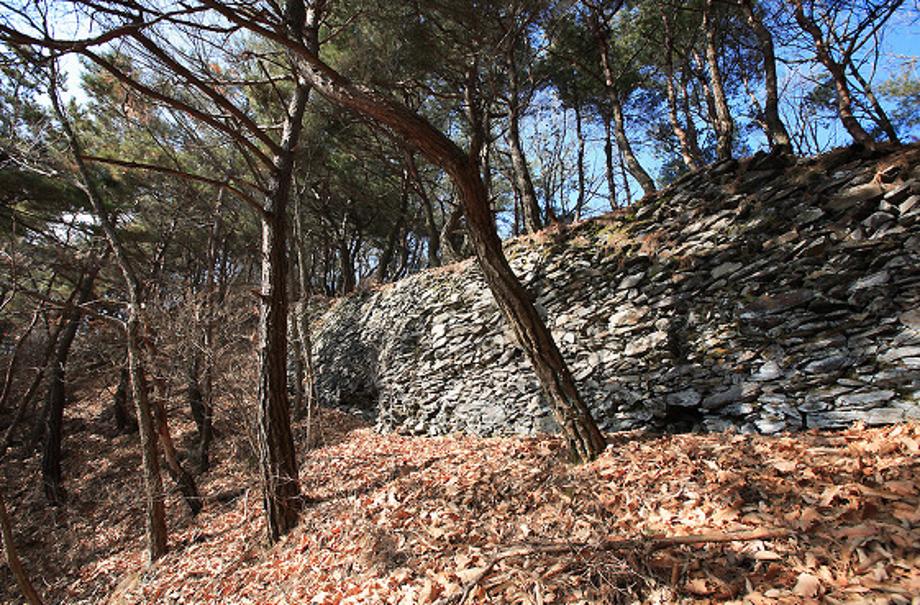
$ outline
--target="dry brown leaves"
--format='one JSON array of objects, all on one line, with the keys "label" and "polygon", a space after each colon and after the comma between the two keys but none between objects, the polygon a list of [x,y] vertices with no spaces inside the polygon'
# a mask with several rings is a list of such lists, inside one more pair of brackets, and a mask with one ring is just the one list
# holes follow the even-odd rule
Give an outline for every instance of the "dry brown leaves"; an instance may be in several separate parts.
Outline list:
[{"label": "dry brown leaves", "polygon": [[[569,465],[561,442],[554,438],[413,438],[377,434],[338,412],[323,412],[327,445],[303,454],[301,477],[307,503],[299,528],[274,548],[265,548],[257,485],[222,466],[206,489],[248,481],[249,491],[227,504],[210,499],[203,514],[172,532],[170,553],[162,562],[120,584],[115,602],[134,603],[449,603],[470,585],[469,603],[739,602],[752,603],[852,602],[909,603],[920,590],[920,500],[917,486],[920,432],[918,424],[772,437],[729,434],[654,436],[632,433],[613,435],[608,451],[591,465]],[[617,538],[744,531],[763,528],[790,529],[789,538],[610,552],[586,546]],[[111,549],[78,568],[54,593],[65,602],[95,601],[75,586],[101,573],[112,588],[111,569],[137,570],[139,542],[135,539],[130,548]],[[569,552],[508,557],[487,568],[496,554],[514,545],[573,545]],[[181,516],[181,503],[174,501],[171,514]]]}]

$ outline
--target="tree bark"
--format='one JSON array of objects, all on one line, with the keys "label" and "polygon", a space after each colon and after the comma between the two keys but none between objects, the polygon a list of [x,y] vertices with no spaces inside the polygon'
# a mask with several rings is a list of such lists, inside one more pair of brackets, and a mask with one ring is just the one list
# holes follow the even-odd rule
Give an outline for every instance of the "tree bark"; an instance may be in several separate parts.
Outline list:
[{"label": "tree bark", "polygon": [[615,181],[612,137],[611,128],[611,117],[609,111],[602,111],[601,114],[604,126],[605,135],[604,140],[605,170],[605,175],[608,188],[608,193],[609,203],[612,210],[618,209],[617,188]]},{"label": "tree bark", "polygon": [[38,307],[34,312],[31,320],[22,333],[17,338],[13,346],[8,366],[4,376],[2,387],[0,387],[0,414],[5,413],[7,403],[12,391],[13,376],[14,376],[17,368],[22,347],[25,342],[28,338],[42,313],[42,308]]},{"label": "tree bark", "polygon": [[167,552],[167,534],[165,516],[165,501],[157,453],[157,435],[154,429],[151,409],[144,383],[144,373],[141,352],[142,333],[140,320],[141,306],[140,283],[110,219],[97,186],[84,162],[82,147],[61,104],[56,85],[57,72],[55,68],[52,73],[50,95],[53,106],[70,145],[70,149],[79,172],[82,187],[89,200],[124,279],[128,295],[126,334],[130,383],[136,408],[141,446],[146,511],[145,518],[148,560],[151,564]]},{"label": "tree bark", "polygon": [[299,55],[304,72],[310,80],[315,90],[331,101],[389,127],[396,135],[412,143],[433,163],[443,168],[451,178],[457,188],[467,219],[475,253],[499,307],[533,366],[557,420],[575,456],[584,461],[592,459],[604,449],[605,441],[578,392],[573,379],[548,329],[537,312],[530,296],[522,286],[508,264],[496,231],[489,200],[480,172],[477,145],[470,146],[476,153],[465,154],[446,136],[417,114],[389,98],[355,85],[322,62],[315,54],[295,40],[277,34],[241,17],[215,2],[203,0],[233,20],[238,20],[246,27],[280,42]]},{"label": "tree bark", "polygon": [[712,12],[713,0],[704,0],[703,7],[703,27],[705,35],[705,55],[709,73],[715,109],[716,120],[715,125],[717,140],[717,155],[720,160],[730,159],[733,155],[732,151],[735,127],[728,104],[719,62],[719,51],[716,38],[717,34]]},{"label": "tree bark", "polygon": [[867,100],[872,108],[874,115],[875,121],[891,142],[900,144],[900,140],[887,114],[875,95],[870,84],[861,74],[850,56],[847,59],[847,64],[853,77],[862,88]]},{"label": "tree bark", "polygon": [[171,437],[168,425],[166,409],[163,402],[166,396],[166,390],[161,380],[157,379],[157,391],[152,400],[152,405],[158,438],[163,447],[164,455],[166,462],[166,470],[179,489],[193,517],[202,509],[202,503],[194,480],[181,464],[173,441]]},{"label": "tree bark", "polygon": [[577,165],[578,189],[575,208],[574,217],[576,221],[580,220],[584,205],[586,201],[585,149],[586,143],[582,125],[582,120],[580,104],[577,98],[574,107],[574,111],[576,119],[576,135],[578,143],[577,150],[577,157],[576,161]]},{"label": "tree bark", "polygon": [[595,7],[592,10],[592,32],[600,58],[604,79],[604,88],[610,104],[615,139],[626,167],[642,188],[645,194],[653,193],[656,189],[654,181],[641,165],[632,148],[627,135],[621,102],[614,75],[610,64],[606,25],[602,22],[602,16],[598,14],[599,9]]},{"label": "tree bark", "polygon": [[[25,393],[20,399],[13,420],[7,428],[0,446],[0,459],[4,456],[7,450],[11,447],[17,428],[24,418],[26,413],[37,394],[57,343],[60,334],[64,324],[59,321],[50,332],[42,354],[42,360]],[[27,439],[27,444],[37,441],[41,438],[41,434],[31,439]],[[44,428],[43,420],[37,423],[39,427]]]},{"label": "tree bark", "polygon": [[673,132],[678,140],[681,156],[685,166],[691,171],[696,170],[700,167],[700,159],[692,147],[687,133],[678,117],[678,109],[673,61],[674,51],[674,41],[670,18],[667,10],[661,10],[661,14],[664,33],[665,49],[665,59],[664,64],[666,91],[668,102],[668,113]]},{"label": "tree bark", "polygon": [[12,527],[5,504],[3,494],[0,492],[0,534],[7,563],[26,602],[30,605],[42,605],[42,600],[30,581],[27,573],[19,558],[12,531]]},{"label": "tree bark", "polygon": [[646,196],[656,191],[654,181],[641,165],[632,148],[627,136],[622,108],[615,92],[610,91],[609,94],[611,102],[614,135],[626,168],[639,184]]},{"label": "tree bark", "polygon": [[413,186],[422,203],[423,210],[425,215],[428,239],[428,263],[429,267],[435,267],[440,266],[441,262],[440,243],[440,232],[435,219],[433,205],[422,181],[415,159],[414,154],[409,150],[405,150],[405,160]]},{"label": "tree bark", "polygon": [[[309,88],[304,82],[298,82],[289,101],[281,142],[281,153],[274,158],[275,168],[262,222],[262,268],[259,329],[258,441],[267,536],[270,543],[274,543],[296,525],[301,507],[297,465],[290,423],[290,410],[287,388],[287,299],[286,216],[293,176],[294,152],[300,134]],[[294,11],[288,2],[287,15],[290,20]],[[293,18],[302,28],[303,21]]]},{"label": "tree bark", "polygon": [[44,445],[42,455],[42,477],[45,495],[50,504],[57,506],[63,504],[65,498],[61,484],[62,478],[61,466],[63,430],[63,413],[67,402],[66,367],[72,344],[75,338],[82,316],[79,307],[90,300],[94,283],[100,268],[97,261],[82,274],[76,288],[78,294],[74,305],[68,305],[62,318],[64,324],[50,369],[45,417],[46,423]]},{"label": "tree bark", "polygon": [[791,139],[779,114],[778,103],[779,105],[778,82],[774,44],[772,34],[763,22],[762,17],[755,11],[754,0],[738,0],[748,23],[757,38],[759,49],[763,55],[765,96],[764,111],[764,119],[767,137],[771,148],[779,152],[791,152]]},{"label": "tree bark", "polygon": [[131,416],[128,409],[129,373],[127,367],[123,367],[119,373],[119,381],[113,399],[113,414],[117,432],[121,434],[128,433],[132,433],[138,430],[136,419]]},{"label": "tree bark", "polygon": [[509,47],[506,57],[506,64],[508,75],[509,94],[507,116],[509,122],[508,139],[512,163],[512,170],[516,183],[516,187],[521,196],[522,215],[525,232],[530,233],[536,232],[543,228],[540,208],[520,136],[519,125],[520,104],[517,73],[517,65],[513,42]]},{"label": "tree bark", "polygon": [[816,56],[821,64],[827,69],[831,76],[834,84],[839,118],[841,122],[854,141],[868,147],[874,147],[875,141],[861,125],[853,112],[853,98],[846,78],[845,67],[833,58],[819,26],[805,14],[802,0],[792,0],[794,7],[794,15],[797,22],[802,29],[810,35],[815,45]]}]

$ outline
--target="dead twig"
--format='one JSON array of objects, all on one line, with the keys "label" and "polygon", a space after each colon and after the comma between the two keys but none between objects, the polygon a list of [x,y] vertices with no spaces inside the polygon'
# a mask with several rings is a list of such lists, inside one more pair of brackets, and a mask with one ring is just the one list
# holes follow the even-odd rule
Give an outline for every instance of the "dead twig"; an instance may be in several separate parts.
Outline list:
[{"label": "dead twig", "polygon": [[496,564],[510,558],[537,555],[555,555],[576,552],[592,551],[598,552],[634,549],[641,549],[650,552],[674,546],[774,539],[786,537],[791,534],[791,530],[762,528],[754,530],[741,532],[716,532],[701,534],[678,536],[651,536],[640,538],[607,540],[596,544],[578,543],[524,544],[512,547],[498,553],[484,566],[480,572],[467,583],[462,591],[447,601],[447,605],[463,605],[477,585],[489,574]]}]

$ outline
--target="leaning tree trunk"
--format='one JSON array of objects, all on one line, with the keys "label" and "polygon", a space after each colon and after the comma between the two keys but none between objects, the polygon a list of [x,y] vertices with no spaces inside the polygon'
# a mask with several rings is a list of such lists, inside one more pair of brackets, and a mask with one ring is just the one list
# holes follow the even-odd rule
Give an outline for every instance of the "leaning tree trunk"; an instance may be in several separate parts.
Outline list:
[{"label": "leaning tree trunk", "polygon": [[861,125],[853,112],[853,98],[847,80],[844,66],[833,58],[821,31],[817,24],[805,14],[802,0],[793,0],[795,18],[800,27],[810,35],[815,45],[815,51],[818,59],[831,75],[835,88],[838,114],[842,124],[854,141],[869,147],[874,146],[875,141]]},{"label": "leaning tree trunk", "polygon": [[517,66],[514,50],[514,45],[510,44],[506,59],[509,87],[509,96],[507,116],[509,125],[508,134],[508,140],[512,163],[512,170],[516,183],[516,187],[520,194],[522,214],[524,228],[527,233],[533,233],[538,231],[543,227],[540,208],[521,139],[519,127],[520,111],[520,105],[517,74]]},{"label": "leaning tree trunk", "polygon": [[604,89],[610,105],[614,133],[617,145],[626,168],[641,186],[645,194],[653,193],[656,189],[653,179],[642,166],[635,154],[628,139],[620,96],[610,62],[608,41],[609,31],[600,14],[598,8],[593,8],[590,17],[592,33],[602,67]]},{"label": "leaning tree trunk", "polygon": [[712,10],[713,0],[705,0],[703,6],[703,27],[705,35],[705,56],[710,78],[712,92],[715,105],[715,126],[717,138],[717,155],[720,160],[731,159],[735,127],[726,96],[722,75],[718,60],[719,56],[719,51],[716,38],[716,26],[713,20]]},{"label": "leaning tree trunk", "polygon": [[140,283],[106,209],[99,190],[84,161],[82,147],[61,104],[56,85],[56,69],[53,69],[49,96],[66,136],[81,179],[81,185],[103,230],[108,245],[115,258],[124,279],[128,295],[127,318],[125,326],[130,384],[136,408],[142,457],[142,467],[144,479],[145,517],[148,561],[152,563],[167,552],[167,533],[165,517],[165,501],[157,453],[157,435],[154,429],[151,409],[144,383],[144,373],[141,355],[141,300]]},{"label": "leaning tree trunk", "polygon": [[665,58],[664,62],[666,91],[668,103],[668,114],[674,134],[678,140],[681,156],[687,169],[693,171],[700,167],[700,158],[696,156],[687,133],[678,116],[678,107],[673,60],[674,52],[674,41],[669,14],[665,9],[660,11],[664,33],[665,51]]},{"label": "leaning tree trunk", "polygon": [[162,379],[155,379],[157,387],[151,403],[159,442],[162,444],[167,472],[175,483],[189,508],[192,516],[196,516],[203,506],[195,481],[189,472],[185,470],[180,461],[169,430],[166,411],[164,403],[166,392]]},{"label": "leaning tree trunk", "polygon": [[591,460],[603,450],[605,442],[588,409],[580,397],[572,377],[547,327],[535,308],[531,296],[523,287],[509,266],[496,231],[487,194],[476,158],[462,151],[452,141],[421,117],[404,106],[368,90],[356,86],[320,61],[316,55],[297,43],[289,46],[303,57],[302,65],[316,90],[331,101],[357,112],[391,128],[395,133],[414,144],[425,157],[446,171],[457,187],[468,222],[474,251],[498,305],[532,364],[554,414],[574,454],[583,461]]},{"label": "leaning tree trunk", "polygon": [[895,129],[883,107],[874,93],[870,84],[862,75],[850,56],[847,60],[847,64],[853,77],[862,89],[872,109],[874,116],[874,120],[882,131],[883,131],[890,142],[900,144],[900,140]]},{"label": "leaning tree trunk", "polygon": [[[315,90],[331,101],[390,128],[396,135],[415,145],[426,158],[446,171],[456,186],[468,220],[475,253],[498,305],[532,364],[554,414],[575,456],[584,461],[591,460],[603,450],[605,441],[577,390],[573,379],[548,329],[536,309],[532,299],[508,265],[493,221],[489,199],[480,173],[477,154],[466,154],[442,132],[407,107],[369,89],[355,85],[320,60],[315,50],[303,45],[297,38],[281,36],[243,17],[214,0],[203,0],[205,4],[246,28],[277,40],[301,59],[300,65]],[[291,4],[299,4],[303,8],[302,0],[291,0]]]},{"label": "leaning tree trunk", "polygon": [[19,559],[18,552],[13,537],[11,524],[5,504],[3,494],[0,492],[0,537],[8,566],[24,598],[29,605],[42,605],[42,600],[30,581],[24,567]]},{"label": "leaning tree trunk", "polygon": [[765,101],[764,108],[764,121],[766,125],[766,132],[771,148],[779,152],[791,152],[791,140],[779,113],[778,77],[777,72],[774,43],[772,34],[764,24],[762,18],[756,13],[752,0],[740,0],[740,5],[745,16],[758,41],[758,46],[763,56],[764,68]]},{"label": "leaning tree trunk", "polygon": [[656,192],[654,181],[641,165],[632,148],[627,136],[624,117],[617,93],[611,89],[609,95],[612,111],[614,135],[626,168],[639,184],[646,195]]},{"label": "leaning tree trunk", "polygon": [[66,378],[66,367],[72,344],[77,333],[82,315],[78,308],[90,299],[96,276],[100,268],[98,262],[94,262],[92,266],[83,273],[77,286],[78,293],[75,303],[66,309],[62,318],[64,327],[59,338],[50,369],[45,415],[46,423],[44,445],[42,455],[42,477],[45,495],[51,505],[61,505],[65,501],[61,485],[62,477],[61,465],[63,430],[63,414],[67,399]]}]

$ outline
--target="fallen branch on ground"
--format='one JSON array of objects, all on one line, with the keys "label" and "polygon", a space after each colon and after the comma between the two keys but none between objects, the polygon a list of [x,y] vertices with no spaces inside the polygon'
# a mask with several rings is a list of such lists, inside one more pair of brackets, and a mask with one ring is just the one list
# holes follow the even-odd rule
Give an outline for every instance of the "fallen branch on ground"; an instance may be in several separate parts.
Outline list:
[{"label": "fallen branch on ground", "polygon": [[467,583],[462,592],[447,601],[448,605],[463,605],[475,587],[487,576],[497,563],[510,558],[546,554],[559,554],[589,551],[600,552],[643,548],[646,552],[650,552],[673,546],[721,543],[741,541],[776,539],[789,536],[792,532],[787,529],[762,529],[731,533],[719,532],[679,536],[664,536],[660,535],[631,539],[613,539],[594,544],[582,543],[561,543],[529,545],[525,544],[512,547],[498,553],[488,562],[478,574]]}]

